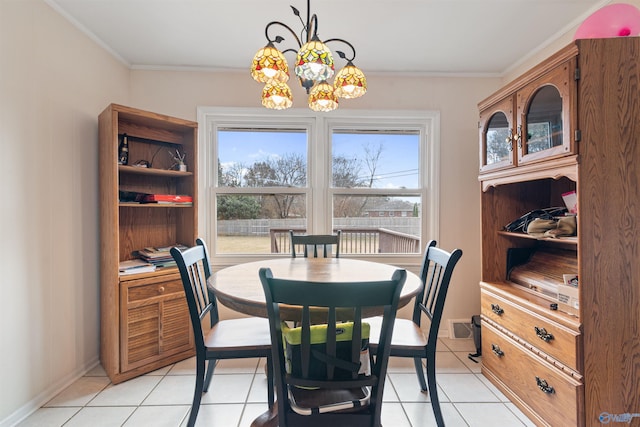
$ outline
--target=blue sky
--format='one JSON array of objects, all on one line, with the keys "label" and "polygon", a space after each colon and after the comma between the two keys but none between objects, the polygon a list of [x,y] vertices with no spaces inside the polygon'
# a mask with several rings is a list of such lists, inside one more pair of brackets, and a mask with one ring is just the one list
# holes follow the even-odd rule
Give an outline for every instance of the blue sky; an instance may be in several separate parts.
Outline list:
[{"label": "blue sky", "polygon": [[[418,187],[419,135],[371,134],[344,134],[336,133],[333,137],[333,154],[351,158],[355,156],[361,160],[365,158],[364,146],[368,146],[375,150],[382,145],[382,150],[376,173],[377,178],[375,188],[397,188],[402,187],[413,188]],[[248,166],[271,156],[277,156],[287,153],[306,154],[306,137],[304,132],[248,132],[224,131],[218,133],[218,156],[223,166],[234,163],[242,163]],[[368,171],[363,162],[361,171],[364,175],[368,175]]]}]

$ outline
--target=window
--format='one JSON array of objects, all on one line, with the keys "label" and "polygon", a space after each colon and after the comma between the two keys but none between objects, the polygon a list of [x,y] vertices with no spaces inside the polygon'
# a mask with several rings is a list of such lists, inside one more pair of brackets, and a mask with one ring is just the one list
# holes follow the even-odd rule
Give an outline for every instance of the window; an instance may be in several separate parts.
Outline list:
[{"label": "window", "polygon": [[307,229],[306,218],[308,178],[307,173],[308,129],[303,125],[287,128],[275,128],[266,126],[242,127],[219,124],[216,129],[217,175],[215,212],[216,222],[216,254],[281,252],[283,248],[273,248],[269,240],[275,229]]},{"label": "window", "polygon": [[[420,207],[423,199],[420,176],[421,128],[408,125],[397,126],[392,119],[388,122],[355,122],[348,120],[340,121],[328,119],[331,141],[333,222],[333,228],[342,230],[343,236],[350,236],[349,246],[342,251],[360,254],[385,253],[408,253],[413,254],[422,252]],[[416,214],[411,217],[396,218],[395,211],[410,210]],[[360,244],[373,240],[374,244]]]},{"label": "window", "polygon": [[219,257],[236,258],[289,252],[288,230],[312,234],[326,234],[342,229],[341,256],[420,256],[423,242],[437,237],[437,164],[434,160],[437,154],[438,114],[433,112],[367,112],[346,110],[322,115],[304,110],[273,111],[229,108],[199,108],[201,177],[200,227],[209,241],[212,252]]}]

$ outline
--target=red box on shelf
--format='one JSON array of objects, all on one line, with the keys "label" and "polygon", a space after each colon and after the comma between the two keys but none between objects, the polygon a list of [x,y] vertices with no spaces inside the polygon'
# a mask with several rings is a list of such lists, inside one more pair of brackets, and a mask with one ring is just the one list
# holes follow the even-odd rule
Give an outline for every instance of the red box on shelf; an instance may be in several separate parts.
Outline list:
[{"label": "red box on shelf", "polygon": [[154,194],[148,194],[144,197],[143,202],[159,202],[182,203],[188,203],[193,201],[192,196],[184,195],[176,195]]}]

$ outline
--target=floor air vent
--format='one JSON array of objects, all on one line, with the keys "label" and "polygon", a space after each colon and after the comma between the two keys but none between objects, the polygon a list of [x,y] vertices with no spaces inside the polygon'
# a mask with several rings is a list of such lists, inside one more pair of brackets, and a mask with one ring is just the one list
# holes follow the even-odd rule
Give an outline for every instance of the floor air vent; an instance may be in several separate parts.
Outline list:
[{"label": "floor air vent", "polygon": [[473,332],[470,321],[466,319],[460,320],[462,319],[450,319],[449,322],[449,338],[454,339],[468,339],[473,337]]}]

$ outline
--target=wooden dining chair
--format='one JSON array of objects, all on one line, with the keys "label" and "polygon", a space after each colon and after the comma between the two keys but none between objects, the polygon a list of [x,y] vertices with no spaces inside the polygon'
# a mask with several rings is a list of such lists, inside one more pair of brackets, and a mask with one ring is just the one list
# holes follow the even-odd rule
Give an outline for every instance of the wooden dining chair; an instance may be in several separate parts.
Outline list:
[{"label": "wooden dining chair", "polygon": [[[456,249],[451,253],[436,247],[436,240],[431,240],[426,246],[420,276],[425,287],[416,295],[412,320],[399,318],[395,321],[390,352],[390,356],[397,357],[408,357],[413,358],[416,372],[421,390],[429,393],[431,403],[437,425],[444,426],[442,414],[439,402],[436,380],[436,348],[440,324],[451,277],[455,267],[462,255],[462,250]],[[366,319],[370,324],[373,331],[381,327],[382,319],[378,318]],[[423,314],[430,322],[426,336],[421,327],[421,321]],[[426,382],[422,363],[422,359],[426,359]],[[376,349],[377,343],[372,340],[371,347]]]},{"label": "wooden dining chair", "polygon": [[[205,242],[198,237],[195,246],[182,251],[174,246],[170,251],[179,269],[188,305],[196,346],[196,381],[194,395],[188,423],[189,427],[195,426],[203,392],[207,392],[218,360],[248,358],[266,358],[267,362],[268,404],[270,409],[274,402],[274,389],[271,353],[271,343],[268,320],[254,317],[224,320],[219,319],[217,301],[207,282],[211,275],[208,253]],[[204,329],[202,323],[207,314],[209,316],[208,331]]]},{"label": "wooden dining chair", "polygon": [[[304,257],[313,256],[314,258],[321,257],[327,258],[332,256],[332,252],[334,252],[336,258],[339,258],[341,230],[338,230],[336,234],[326,235],[295,235],[291,229],[290,232],[291,254],[294,259],[297,254],[296,250],[299,246],[303,246],[303,251]],[[332,250],[333,246],[335,246],[335,250]],[[312,254],[308,253],[312,250]]]},{"label": "wooden dining chair", "polygon": [[[281,427],[324,427],[328,426],[379,427],[383,392],[387,368],[392,332],[401,290],[406,279],[406,270],[396,270],[391,279],[372,282],[321,283],[274,278],[270,269],[261,267],[259,274],[265,295],[269,317],[276,386],[277,424]],[[383,307],[384,311],[376,351],[369,354],[367,340],[370,336],[369,326],[361,321],[363,307]],[[286,304],[288,309],[294,306],[300,308],[300,317],[296,319],[300,326],[292,329],[281,319],[280,304]],[[324,320],[315,324],[319,317]]]}]

